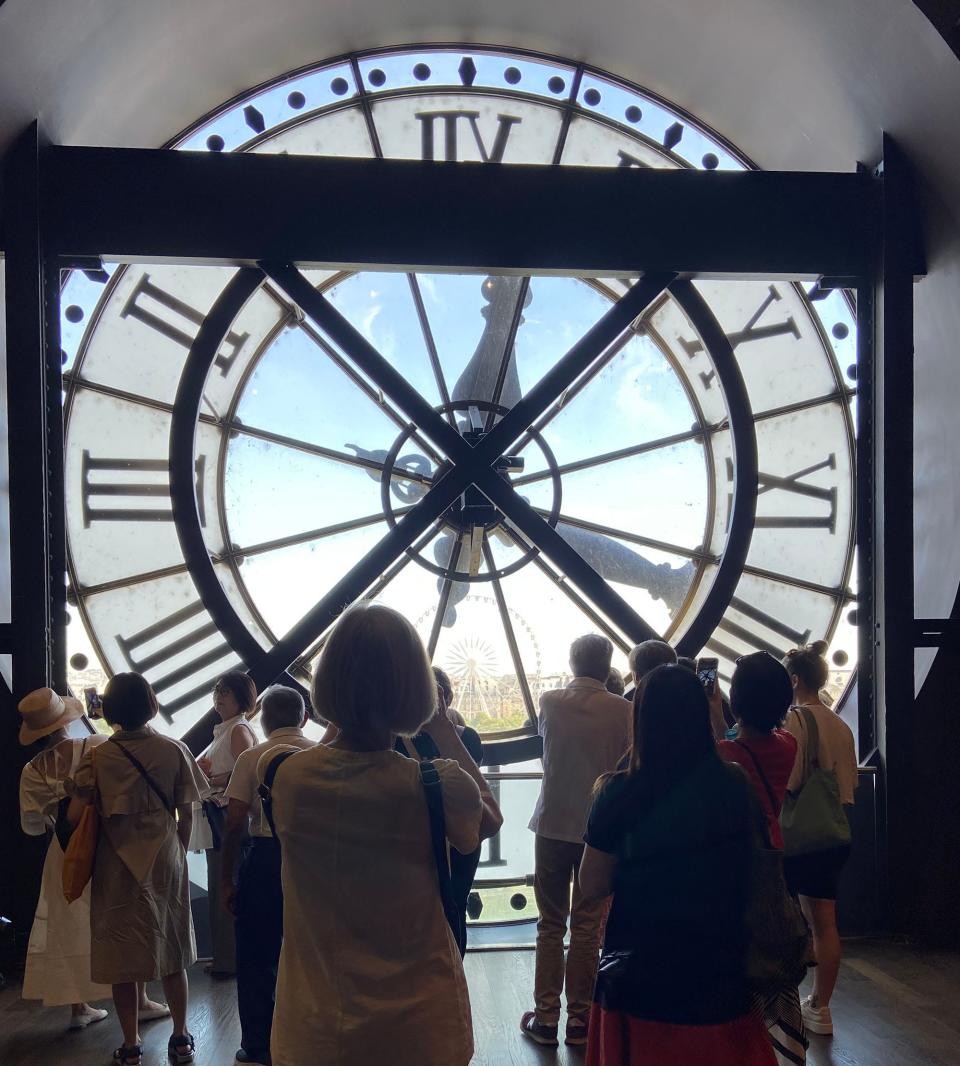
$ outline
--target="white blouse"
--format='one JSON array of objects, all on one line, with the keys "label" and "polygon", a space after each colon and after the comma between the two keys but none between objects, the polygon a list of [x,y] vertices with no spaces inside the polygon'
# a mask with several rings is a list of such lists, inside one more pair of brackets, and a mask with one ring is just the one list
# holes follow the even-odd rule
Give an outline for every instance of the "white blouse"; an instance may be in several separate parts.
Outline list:
[{"label": "white blouse", "polygon": [[211,776],[232,773],[237,757],[233,754],[231,744],[232,734],[235,729],[242,728],[249,732],[255,743],[257,739],[251,727],[242,714],[213,726],[214,739],[204,753],[211,763]]}]

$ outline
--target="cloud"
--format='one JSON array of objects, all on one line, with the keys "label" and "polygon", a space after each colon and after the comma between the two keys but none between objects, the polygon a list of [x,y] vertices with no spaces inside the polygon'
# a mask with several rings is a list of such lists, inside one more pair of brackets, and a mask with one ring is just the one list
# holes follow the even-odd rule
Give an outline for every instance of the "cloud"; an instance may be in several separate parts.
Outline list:
[{"label": "cloud", "polygon": [[375,304],[366,314],[362,320],[362,330],[367,337],[373,339],[373,324],[376,319],[381,313],[383,309],[383,304]]}]

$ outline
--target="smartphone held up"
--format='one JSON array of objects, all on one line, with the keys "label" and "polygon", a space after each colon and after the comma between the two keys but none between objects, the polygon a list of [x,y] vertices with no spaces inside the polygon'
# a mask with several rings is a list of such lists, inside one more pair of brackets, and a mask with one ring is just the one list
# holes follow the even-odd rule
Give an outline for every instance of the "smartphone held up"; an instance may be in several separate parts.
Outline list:
[{"label": "smartphone held up", "polygon": [[703,686],[707,696],[712,697],[716,691],[719,663],[718,659],[714,657],[702,657],[697,660],[697,676]]}]

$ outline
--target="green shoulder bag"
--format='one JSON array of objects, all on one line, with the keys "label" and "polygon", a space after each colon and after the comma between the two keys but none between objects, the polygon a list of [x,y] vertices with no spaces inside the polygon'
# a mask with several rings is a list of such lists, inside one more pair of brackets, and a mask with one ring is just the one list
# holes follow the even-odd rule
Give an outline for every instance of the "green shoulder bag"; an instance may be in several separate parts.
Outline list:
[{"label": "green shoulder bag", "polygon": [[819,731],[815,716],[805,707],[797,707],[806,736],[803,784],[797,792],[787,792],[784,798],[780,818],[786,856],[791,856],[826,850],[849,844],[851,839],[849,823],[840,799],[838,782],[835,771],[822,768],[819,763]]}]

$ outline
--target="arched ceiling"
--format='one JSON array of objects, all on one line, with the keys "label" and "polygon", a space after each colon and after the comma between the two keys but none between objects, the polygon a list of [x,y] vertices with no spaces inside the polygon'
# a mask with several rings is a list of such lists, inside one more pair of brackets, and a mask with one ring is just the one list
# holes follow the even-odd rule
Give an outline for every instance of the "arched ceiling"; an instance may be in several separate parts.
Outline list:
[{"label": "arched ceiling", "polygon": [[482,6],[466,0],[278,0],[159,0],[9,0],[0,11],[0,145],[38,113],[54,138],[62,142],[154,146],[223,100],[284,71],[347,50],[423,40],[479,41],[520,45],[589,60],[667,96],[719,129],[767,167],[841,169],[877,153],[879,128],[885,126],[926,155],[929,134],[952,103],[942,91],[949,83],[960,90],[960,67],[932,25],[910,0],[867,0],[838,4],[829,0],[727,0],[721,7],[706,0],[601,0],[600,5],[564,0],[488,0]]},{"label": "arched ceiling", "polygon": [[[74,144],[156,146],[224,100],[285,71],[344,51],[420,41],[471,41],[529,47],[588,61],[658,92],[710,124],[765,168],[846,170],[878,156],[882,129],[894,135],[912,158],[922,181],[931,273],[917,288],[917,614],[935,617],[950,613],[960,571],[960,488],[943,441],[955,439],[960,363],[953,352],[960,319],[960,127],[955,118],[960,94],[960,62],[913,0],[666,0],[484,0],[255,0],[8,0],[0,8],[0,151],[37,115],[53,140]],[[943,2],[927,3],[948,35],[955,24]]]}]

